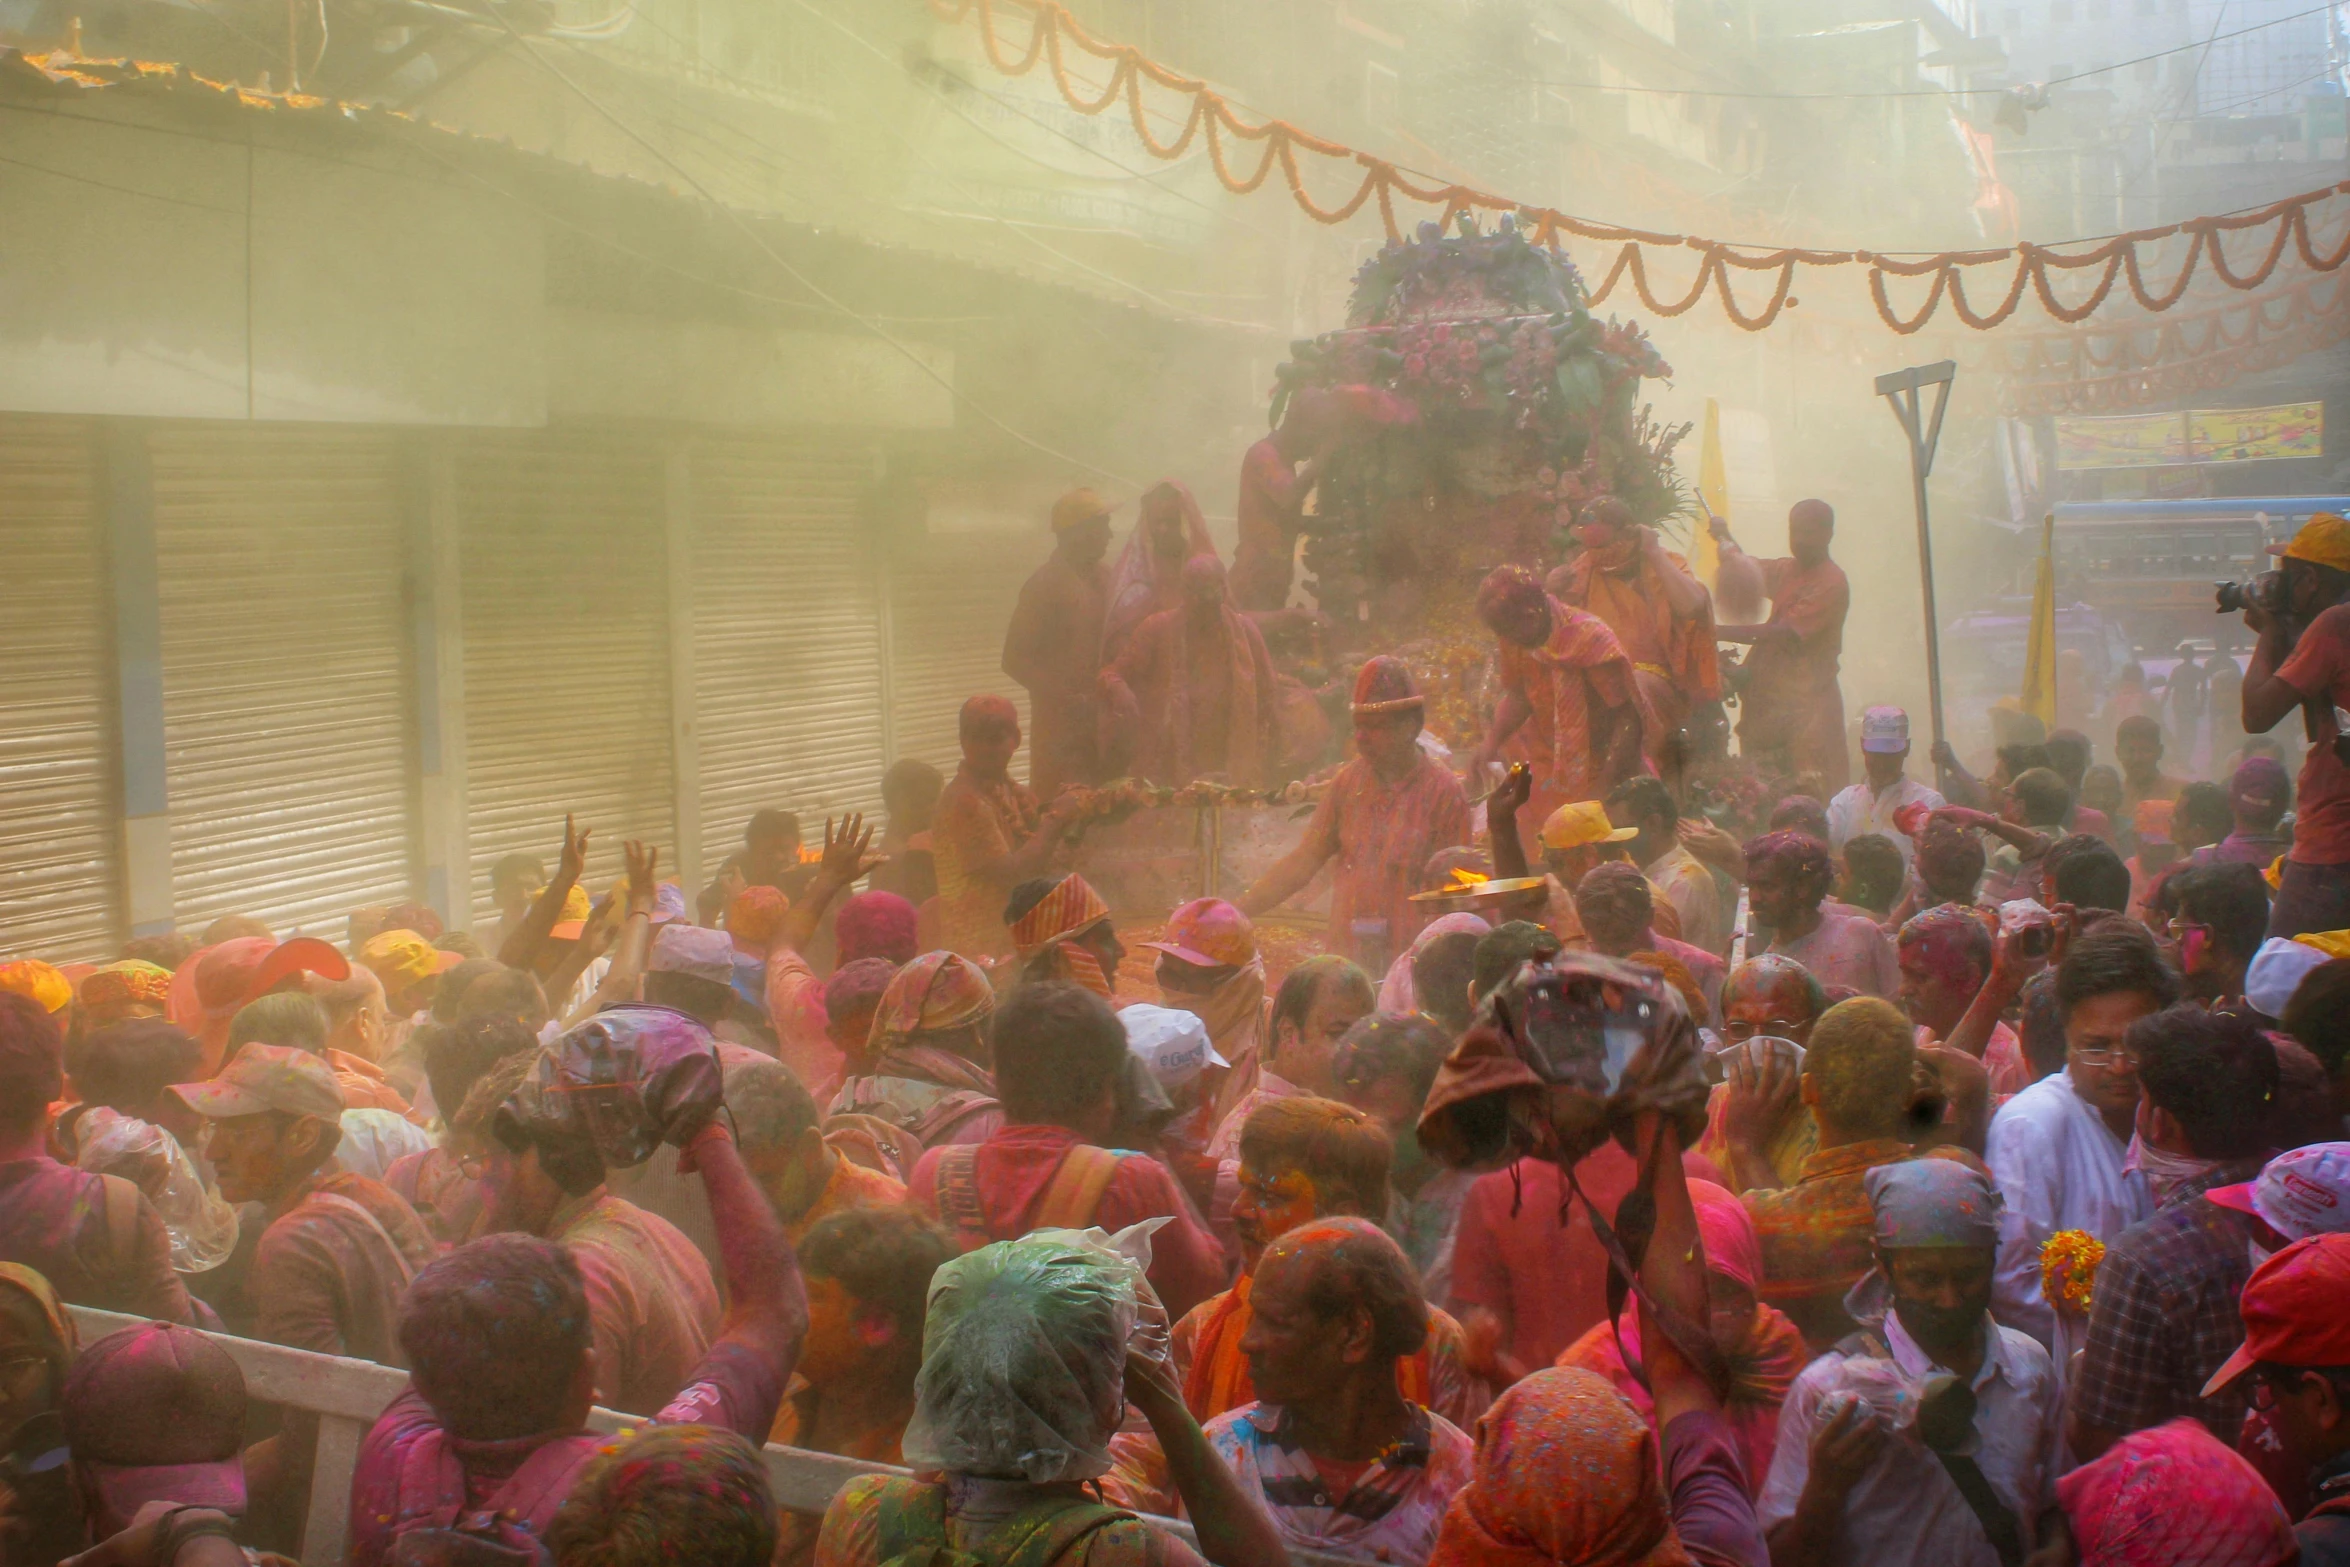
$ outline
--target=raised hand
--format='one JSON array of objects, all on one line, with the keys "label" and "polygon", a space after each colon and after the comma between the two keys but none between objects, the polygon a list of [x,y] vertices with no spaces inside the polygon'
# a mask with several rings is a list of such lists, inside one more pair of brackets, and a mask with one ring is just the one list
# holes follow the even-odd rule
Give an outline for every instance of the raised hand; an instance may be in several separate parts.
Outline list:
[{"label": "raised hand", "polygon": [[823,851],[820,865],[823,874],[845,885],[883,862],[881,857],[867,854],[875,829],[866,825],[863,813],[852,813],[835,824],[832,818],[827,818]]},{"label": "raised hand", "polygon": [[657,905],[658,893],[657,866],[659,849],[637,840],[624,840],[624,853],[627,869],[628,895],[628,912],[651,914]]},{"label": "raised hand", "polygon": [[574,826],[574,816],[567,812],[564,828],[564,839],[558,862],[558,875],[565,883],[575,883],[584,872],[592,828]]}]

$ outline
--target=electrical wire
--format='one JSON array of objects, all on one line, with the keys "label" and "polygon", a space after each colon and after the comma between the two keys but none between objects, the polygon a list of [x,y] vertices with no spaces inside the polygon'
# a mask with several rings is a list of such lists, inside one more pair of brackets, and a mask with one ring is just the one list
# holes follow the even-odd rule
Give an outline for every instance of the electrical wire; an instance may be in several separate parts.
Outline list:
[{"label": "electrical wire", "polygon": [[[2011,88],[2000,87],[1801,93],[1655,87],[1518,77],[1504,79],[1518,84],[1610,92],[1750,100],[1797,101],[1827,101],[1949,97],[2007,93]],[[2052,79],[2035,85],[2047,88],[2084,80],[2113,71],[2179,54],[2208,49],[2215,42],[2333,12],[2337,4],[2326,4],[2191,43]]]},{"label": "electrical wire", "polygon": [[1039,454],[1140,491],[1146,486],[1140,481],[1049,446],[1010,425],[954,384],[953,378],[938,371],[922,354],[870,317],[845,304],[785,259],[734,207],[717,199],[707,186],[549,60],[499,10],[491,13],[530,57],[618,131],[658,160],[742,232],[781,272],[840,317],[856,323],[906,359],[924,377],[936,383],[957,403],[1009,438]]}]

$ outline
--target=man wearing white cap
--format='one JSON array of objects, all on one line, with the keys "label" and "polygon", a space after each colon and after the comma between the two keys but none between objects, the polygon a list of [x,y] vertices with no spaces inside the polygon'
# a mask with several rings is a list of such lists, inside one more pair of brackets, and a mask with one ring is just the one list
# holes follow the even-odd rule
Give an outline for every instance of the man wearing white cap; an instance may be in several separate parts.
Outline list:
[{"label": "man wearing white cap", "polygon": [[1947,803],[1939,792],[1906,776],[1905,765],[1910,748],[1908,715],[1899,707],[1880,705],[1865,709],[1862,720],[1862,745],[1865,779],[1838,792],[1828,806],[1831,847],[1840,853],[1850,838],[1873,832],[1892,840],[1907,867],[1914,857],[1914,843],[1896,822],[1898,813],[1916,804],[1930,811]]}]

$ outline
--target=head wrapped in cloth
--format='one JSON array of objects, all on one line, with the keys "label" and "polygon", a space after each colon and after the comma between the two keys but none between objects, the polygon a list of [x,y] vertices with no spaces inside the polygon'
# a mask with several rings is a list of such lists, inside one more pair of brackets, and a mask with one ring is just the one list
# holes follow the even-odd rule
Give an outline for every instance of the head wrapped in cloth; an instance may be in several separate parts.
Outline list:
[{"label": "head wrapped in cloth", "polygon": [[1528,962],[1493,992],[1478,1020],[1443,1063],[1417,1127],[1424,1148],[1454,1168],[1497,1168],[1519,1156],[1534,1156],[1570,1168],[1612,1134],[1628,1146],[1634,1116],[1654,1109],[1675,1123],[1685,1146],[1693,1146],[1704,1127],[1708,1087],[1699,1068],[1696,1027],[1681,993],[1651,969],[1588,952],[1562,952],[1546,961]]},{"label": "head wrapped in cloth", "polygon": [[1872,1239],[1882,1249],[1943,1248],[1995,1248],[2002,1196],[1985,1173],[1949,1159],[1923,1158],[1869,1169],[1863,1179],[1873,1214]]},{"label": "head wrapped in cloth", "polygon": [[1408,666],[1399,658],[1389,655],[1379,655],[1365,662],[1357,674],[1351,701],[1354,717],[1418,716],[1424,711],[1424,699]]},{"label": "head wrapped in cloth", "polygon": [[1060,980],[1078,984],[1107,999],[1113,990],[1093,953],[1075,944],[1077,940],[1112,919],[1110,907],[1082,876],[1068,874],[1012,925],[1009,932],[1027,978]]},{"label": "head wrapped in cloth", "polygon": [[585,1131],[608,1167],[630,1168],[643,1163],[663,1140],[681,1146],[723,1108],[723,1079],[715,1041],[707,1028],[688,1014],[657,1006],[613,1006],[564,1032],[539,1067],[539,1079],[549,1098]]},{"label": "head wrapped in cloth", "polygon": [[1112,1466],[1108,1443],[1122,1418],[1124,1362],[1149,1292],[1140,1266],[1100,1243],[1099,1233],[1041,1229],[1015,1241],[992,1244],[940,1266],[930,1286],[915,1410],[904,1435],[903,1455],[918,1470],[1048,1483],[1097,1477]]},{"label": "head wrapped in cloth", "polygon": [[842,966],[867,958],[880,958],[899,966],[911,961],[918,951],[918,912],[911,902],[899,894],[881,890],[868,890],[852,896],[841,905],[835,920],[836,962]]},{"label": "head wrapped in cloth", "polygon": [[995,994],[984,972],[973,962],[952,952],[925,953],[898,971],[883,994],[873,1019],[871,1041],[874,1054],[904,1044],[924,1043],[924,1038],[982,1027],[993,1015]]}]

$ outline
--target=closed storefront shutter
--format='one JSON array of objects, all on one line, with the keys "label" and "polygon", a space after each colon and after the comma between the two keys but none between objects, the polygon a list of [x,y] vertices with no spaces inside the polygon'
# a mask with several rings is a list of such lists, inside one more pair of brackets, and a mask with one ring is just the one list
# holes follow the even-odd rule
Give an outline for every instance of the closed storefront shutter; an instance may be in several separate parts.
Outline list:
[{"label": "closed storefront shutter", "polygon": [[876,472],[874,445],[853,435],[697,439],[693,446],[694,636],[704,874],[709,877],[741,844],[743,826],[757,809],[774,806],[800,812],[807,842],[820,846],[823,817],[851,810],[877,811],[884,760],[879,611],[872,551],[858,506]]},{"label": "closed storefront shutter", "polygon": [[174,909],[180,928],[193,933],[226,912],[257,916],[282,935],[298,929],[340,941],[351,908],[406,897],[411,881],[404,676],[403,537],[396,450],[390,436],[331,427],[169,425],[151,431]]},{"label": "closed storefront shutter", "polygon": [[8,415],[0,419],[0,646],[0,839],[0,957],[36,956],[57,962],[111,958],[121,938],[121,899],[109,757],[113,754],[104,553],[98,528],[93,429],[88,421]]},{"label": "closed storefront shutter", "polygon": [[457,456],[467,758],[467,802],[476,918],[491,918],[486,872],[499,856],[519,850],[554,868],[567,811],[595,830],[586,880],[598,896],[623,871],[622,840],[640,837],[669,850],[674,844],[662,462],[650,442],[602,432],[537,432],[468,441]]},{"label": "closed storefront shutter", "polygon": [[[958,716],[964,701],[976,694],[993,693],[1014,699],[1027,726],[1027,695],[1001,668],[1004,634],[1022,585],[1050,551],[1050,539],[1031,534],[971,533],[900,540],[890,573],[894,654],[892,681],[896,755],[925,761],[950,777],[959,763]],[[1015,776],[1027,775],[1026,751],[1014,763]]]}]

